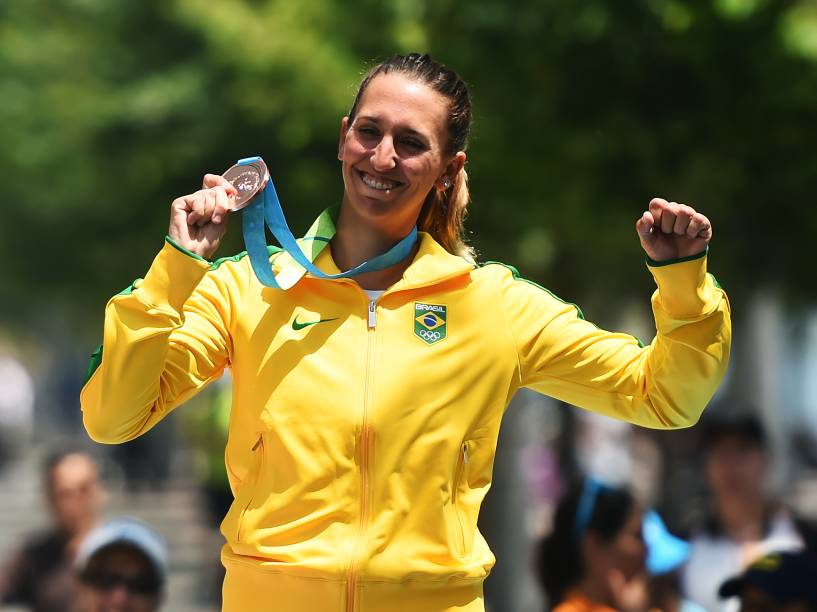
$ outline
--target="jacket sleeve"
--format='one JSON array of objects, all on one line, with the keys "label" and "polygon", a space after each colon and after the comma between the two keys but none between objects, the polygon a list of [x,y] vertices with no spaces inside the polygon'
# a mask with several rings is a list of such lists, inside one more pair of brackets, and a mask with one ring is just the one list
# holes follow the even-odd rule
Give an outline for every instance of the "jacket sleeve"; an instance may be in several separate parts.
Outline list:
[{"label": "jacket sleeve", "polygon": [[185,252],[167,241],[153,262],[144,280],[111,299],[106,306],[101,361],[89,368],[89,377],[80,395],[84,425],[91,438],[102,443],[117,443],[130,440],[148,431],[167,414],[221,374],[229,362],[231,351],[230,327],[233,314],[230,283],[237,280],[235,274],[210,272],[209,262]]},{"label": "jacket sleeve", "polygon": [[532,283],[521,280],[515,272],[506,274],[503,281],[503,306],[517,352],[520,384],[568,403],[612,417],[650,428],[679,428],[695,424],[723,378],[728,363],[731,335],[730,306],[725,293],[706,269],[707,257],[703,255],[664,265],[648,265],[658,287],[651,299],[657,333],[652,343],[645,347],[633,336],[601,330],[584,319],[578,307],[564,302]]}]

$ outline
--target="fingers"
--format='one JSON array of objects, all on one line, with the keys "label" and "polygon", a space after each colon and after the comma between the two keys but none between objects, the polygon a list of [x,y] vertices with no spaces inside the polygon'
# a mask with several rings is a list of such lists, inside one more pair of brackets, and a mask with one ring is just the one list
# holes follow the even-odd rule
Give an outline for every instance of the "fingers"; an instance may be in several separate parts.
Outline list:
[{"label": "fingers", "polygon": [[653,198],[649,204],[648,211],[654,219],[654,226],[656,229],[660,229],[664,210],[669,206],[669,202],[661,198]]},{"label": "fingers", "polygon": [[674,202],[670,202],[668,206],[663,211],[661,216],[660,227],[661,231],[665,234],[672,234],[676,218],[675,207],[673,206]]},{"label": "fingers", "polygon": [[202,189],[208,189],[219,186],[224,188],[229,193],[236,194],[236,190],[228,180],[222,176],[208,173],[203,176]]},{"label": "fingers", "polygon": [[203,180],[203,190],[212,192],[214,199],[214,207],[210,218],[213,223],[220,224],[225,217],[225,213],[229,212],[235,204],[235,198],[238,193],[237,189],[223,176],[209,173],[204,175]]},{"label": "fingers", "polygon": [[652,231],[655,224],[655,219],[650,211],[645,211],[636,223],[636,229],[642,241],[650,241],[653,237]]},{"label": "fingers", "polygon": [[187,225],[200,227],[209,223],[218,225],[224,221],[226,215],[234,204],[234,188],[231,192],[221,186],[200,190],[191,195],[185,196],[174,201],[174,205],[180,204],[183,209],[187,211]]},{"label": "fingers", "polygon": [[694,209],[687,205],[679,204],[675,217],[675,221],[672,230],[676,235],[682,236],[686,234],[687,229],[694,214],[696,214]]},{"label": "fingers", "polygon": [[207,222],[205,219],[209,220],[209,215],[207,215],[207,205],[205,191],[199,191],[184,198],[185,205],[188,212],[187,217],[187,222],[189,226],[200,226]]},{"label": "fingers", "polygon": [[686,236],[690,238],[702,238],[707,239],[711,238],[711,224],[707,218],[690,206],[673,202],[660,198],[653,198],[650,202],[648,212],[644,214],[637,224],[637,228],[640,236],[645,236],[643,229],[647,213],[653,218],[652,228],[666,234],[674,234],[680,236]]},{"label": "fingers", "polygon": [[695,213],[692,217],[686,232],[686,235],[690,238],[700,238],[709,241],[712,237],[712,228],[709,219],[701,213]]},{"label": "fingers", "polygon": [[215,199],[215,204],[212,216],[212,222],[215,224],[220,224],[225,217],[226,213],[228,213],[234,203],[234,199],[231,200],[226,189],[221,186],[219,186],[212,189]]},{"label": "fingers", "polygon": [[171,203],[171,216],[168,232],[170,237],[183,247],[205,258],[209,258],[215,251],[227,227],[228,213],[234,206],[237,190],[222,176],[207,174],[203,181],[204,188],[191,194],[177,198]]},{"label": "fingers", "polygon": [[607,574],[607,581],[611,592],[617,597],[624,589],[626,585],[626,579],[623,573],[619,569],[613,568]]}]

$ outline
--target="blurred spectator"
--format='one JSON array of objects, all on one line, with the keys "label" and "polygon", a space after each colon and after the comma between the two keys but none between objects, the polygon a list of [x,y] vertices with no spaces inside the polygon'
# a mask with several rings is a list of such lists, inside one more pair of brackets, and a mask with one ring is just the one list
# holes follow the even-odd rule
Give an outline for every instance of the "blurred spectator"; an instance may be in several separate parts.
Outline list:
[{"label": "blurred spectator", "polygon": [[8,560],[0,573],[0,602],[22,604],[37,612],[65,611],[76,597],[75,582],[73,578],[73,563],[78,546],[86,534],[97,524],[105,497],[95,461],[87,453],[73,451],[55,453],[46,460],[44,474],[45,494],[54,525],[44,532],[33,535],[12,558]]},{"label": "blurred spectator", "polygon": [[756,559],[772,551],[796,550],[815,546],[815,527],[796,517],[767,493],[767,475],[770,461],[764,432],[758,421],[750,415],[712,421],[704,425],[703,446],[707,484],[711,494],[710,512],[703,526],[693,533],[691,557],[683,575],[684,594],[708,610],[737,610],[738,601],[722,602],[718,595],[719,586],[729,577],[739,573]]},{"label": "blurred spectator", "polygon": [[120,518],[108,522],[91,532],[82,543],[77,556],[76,570],[79,581],[79,594],[76,604],[72,609],[76,612],[152,612],[159,609],[163,598],[168,564],[167,549],[161,537],[145,524],[134,519]]},{"label": "blurred spectator", "polygon": [[4,347],[0,346],[0,388],[2,392],[0,396],[0,471],[30,440],[33,429],[34,384],[27,370],[21,362],[12,356],[1,354]]},{"label": "blurred spectator", "polygon": [[586,478],[582,486],[571,490],[560,502],[556,510],[553,532],[540,545],[537,559],[540,578],[555,612],[704,612],[701,608],[681,599],[673,573],[688,559],[689,545],[669,533],[660,517],[653,511],[644,511],[632,494],[624,488],[612,487],[593,478]]},{"label": "blurred spectator", "polygon": [[719,588],[719,594],[725,598],[737,597],[740,601],[740,612],[817,612],[817,557],[809,553],[802,551],[767,554],[756,561],[741,575],[728,580]]},{"label": "blurred spectator", "polygon": [[556,509],[552,533],[540,544],[537,556],[539,576],[555,612],[605,612],[617,610],[632,612],[648,611],[648,594],[645,566],[647,550],[642,535],[642,509],[627,490],[609,487],[592,478],[586,478],[582,487],[574,487],[559,503]]}]

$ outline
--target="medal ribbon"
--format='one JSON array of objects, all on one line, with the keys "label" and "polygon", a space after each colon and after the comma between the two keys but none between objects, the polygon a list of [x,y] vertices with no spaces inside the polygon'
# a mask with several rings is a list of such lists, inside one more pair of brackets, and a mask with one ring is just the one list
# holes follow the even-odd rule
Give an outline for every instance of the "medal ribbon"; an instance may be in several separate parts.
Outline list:
[{"label": "medal ribbon", "polygon": [[[388,251],[339,274],[328,274],[317,268],[303,252],[288,225],[272,181],[270,178],[263,190],[257,194],[243,212],[242,222],[245,245],[253,269],[260,282],[266,286],[278,289],[287,289],[279,281],[270,264],[265,231],[265,224],[284,250],[309,273],[317,278],[330,279],[346,278],[369,272],[383,270],[404,260],[409,256],[417,240],[417,227],[413,227],[410,233],[396,244]],[[238,166],[261,160],[259,156],[238,160]]]}]

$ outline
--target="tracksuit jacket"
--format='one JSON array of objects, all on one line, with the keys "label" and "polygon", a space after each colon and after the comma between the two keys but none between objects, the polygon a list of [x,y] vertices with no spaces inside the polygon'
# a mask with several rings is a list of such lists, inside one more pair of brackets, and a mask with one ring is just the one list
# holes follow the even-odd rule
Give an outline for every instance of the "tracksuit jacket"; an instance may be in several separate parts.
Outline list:
[{"label": "tracksuit jacket", "polygon": [[[285,253],[270,251],[274,268],[291,280],[304,277],[287,292],[265,288],[257,280],[246,257],[240,255],[210,263],[167,241],[144,277],[107,303],[102,350],[94,358],[81,398],[85,426],[93,440],[120,443],[141,435],[229,367],[233,377],[232,411],[225,460],[235,501],[222,523],[225,611],[281,610],[292,611],[483,611],[482,583],[496,560],[476,527],[479,507],[489,488],[501,416],[517,389],[525,387],[590,410],[650,428],[678,428],[694,424],[723,377],[729,356],[730,317],[727,297],[706,269],[706,254],[667,265],[649,265],[658,287],[651,299],[658,333],[649,347],[627,334],[607,332],[584,320],[581,311],[501,264],[474,265],[445,251],[430,235],[421,232],[417,254],[402,278],[373,302],[355,281],[318,279],[307,274]],[[338,273],[327,244],[335,230],[331,215],[324,213],[301,241],[301,247],[323,272]]]}]

